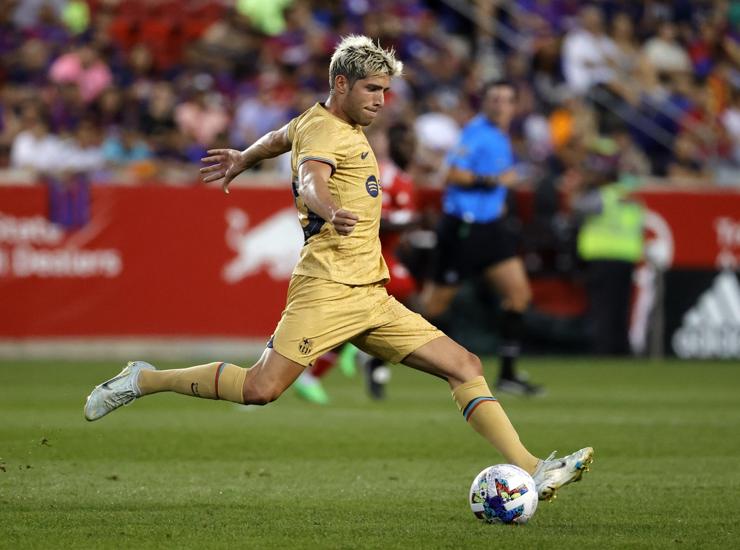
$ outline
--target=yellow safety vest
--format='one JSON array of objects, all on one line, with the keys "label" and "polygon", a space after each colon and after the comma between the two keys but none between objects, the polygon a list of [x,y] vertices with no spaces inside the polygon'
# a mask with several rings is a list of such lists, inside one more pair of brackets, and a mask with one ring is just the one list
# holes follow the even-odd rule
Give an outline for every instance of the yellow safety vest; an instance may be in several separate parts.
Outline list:
[{"label": "yellow safety vest", "polygon": [[585,221],[578,234],[578,252],[581,258],[587,261],[598,260],[618,260],[630,262],[636,262],[640,260],[643,250],[643,221],[644,215],[643,208],[639,203],[625,199],[625,192],[620,184],[610,184],[600,189],[603,207],[601,214],[587,216]]}]

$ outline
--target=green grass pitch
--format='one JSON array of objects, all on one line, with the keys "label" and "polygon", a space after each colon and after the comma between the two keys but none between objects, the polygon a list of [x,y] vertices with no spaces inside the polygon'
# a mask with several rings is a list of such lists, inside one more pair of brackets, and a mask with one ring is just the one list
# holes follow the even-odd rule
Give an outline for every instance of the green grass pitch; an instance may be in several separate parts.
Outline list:
[{"label": "green grass pitch", "polygon": [[[563,488],[554,504],[542,503],[528,526],[483,525],[472,516],[466,500],[470,482],[482,468],[503,460],[462,420],[443,381],[396,366],[386,402],[369,402],[360,379],[345,379],[337,370],[325,382],[334,402],[326,407],[308,405],[289,391],[279,401],[261,409],[171,395],[149,396],[92,424],[83,420],[82,404],[93,385],[119,372],[119,363],[0,362],[0,548],[422,548],[725,548],[738,547],[740,502],[740,365],[731,363],[567,360],[527,358],[522,363],[534,379],[546,383],[550,394],[542,399],[500,398],[524,441],[540,457],[555,449],[565,453],[589,444],[595,448],[595,463],[582,482]],[[183,366],[163,362],[159,368]],[[495,362],[485,367],[493,376]]]}]

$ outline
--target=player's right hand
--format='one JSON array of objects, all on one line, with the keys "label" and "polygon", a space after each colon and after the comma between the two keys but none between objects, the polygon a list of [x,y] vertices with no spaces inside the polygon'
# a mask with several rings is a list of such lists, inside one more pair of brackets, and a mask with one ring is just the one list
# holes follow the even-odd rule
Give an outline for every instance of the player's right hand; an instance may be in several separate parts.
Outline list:
[{"label": "player's right hand", "polygon": [[240,151],[232,149],[213,149],[207,151],[209,156],[202,158],[201,161],[209,165],[201,168],[200,173],[204,183],[208,183],[216,181],[223,178],[222,184],[222,188],[225,193],[229,193],[228,186],[233,179],[245,169],[243,157]]},{"label": "player's right hand", "polygon": [[353,231],[359,219],[359,217],[354,213],[340,208],[334,212],[330,221],[338,233],[345,236],[350,235]]}]

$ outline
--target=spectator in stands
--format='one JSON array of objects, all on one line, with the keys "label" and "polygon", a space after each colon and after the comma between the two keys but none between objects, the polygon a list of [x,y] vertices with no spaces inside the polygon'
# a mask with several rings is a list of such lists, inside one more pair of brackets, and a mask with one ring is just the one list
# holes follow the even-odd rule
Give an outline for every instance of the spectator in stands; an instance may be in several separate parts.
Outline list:
[{"label": "spectator in stands", "polygon": [[231,134],[230,141],[235,144],[237,148],[242,149],[250,145],[264,134],[287,123],[289,119],[285,106],[278,103],[274,90],[273,79],[261,79],[255,94],[247,95],[238,105],[231,126]]},{"label": "spectator in stands", "polygon": [[93,120],[89,118],[81,121],[72,137],[65,143],[64,158],[64,167],[67,172],[86,175],[92,179],[96,178],[105,166],[105,159],[100,136],[100,130]]},{"label": "spectator in stands", "polygon": [[92,109],[100,124],[107,128],[120,126],[127,122],[132,118],[130,108],[126,103],[124,95],[126,89],[118,87],[109,87],[98,97]]},{"label": "spectator in stands", "polygon": [[106,63],[102,60],[98,51],[90,45],[82,44],[71,52],[63,55],[54,61],[49,72],[50,81],[59,84],[73,83],[80,89],[80,95],[84,102],[88,104],[93,102],[112,82],[112,74]]},{"label": "spectator in stands", "polygon": [[62,140],[51,132],[48,118],[41,107],[34,103],[26,103],[22,108],[20,117],[21,129],[14,139],[11,147],[10,158],[11,166],[32,171],[41,177],[45,174],[55,171],[63,161],[65,147]]},{"label": "spectator in stands", "polygon": [[0,0],[0,60],[0,81],[1,83],[5,75],[3,73],[3,65],[9,64],[9,61],[15,57],[19,48],[24,42],[24,37],[22,31],[13,20],[14,7],[18,2],[18,0]]},{"label": "spectator in stands", "polygon": [[642,50],[647,59],[656,70],[660,72],[670,73],[679,72],[689,72],[692,68],[691,61],[685,49],[677,40],[677,33],[675,24],[669,21],[663,21],[657,29],[657,34],[645,43]]},{"label": "spectator in stands", "polygon": [[9,162],[10,148],[19,129],[20,122],[19,121],[12,103],[9,99],[10,91],[9,87],[4,89],[0,88],[0,169],[8,166]]},{"label": "spectator in stands", "polygon": [[570,92],[565,82],[560,61],[560,43],[555,35],[542,40],[532,59],[531,70],[532,83],[538,99],[546,115],[554,107],[561,104],[567,97]]},{"label": "spectator in stands", "polygon": [[692,134],[687,132],[678,136],[674,145],[674,158],[668,163],[667,173],[668,177],[672,179],[675,185],[686,186],[693,186],[705,184],[710,181],[710,173],[701,155],[699,146],[697,144],[697,138]]},{"label": "spectator in stands", "polygon": [[43,16],[43,11],[50,10],[56,18],[60,18],[68,0],[23,0],[14,3],[18,5],[13,13],[13,19],[18,28],[27,29],[35,26]]},{"label": "spectator in stands", "polygon": [[732,142],[733,158],[736,165],[740,166],[740,89],[736,88],[732,91],[731,101],[722,114],[721,118],[724,128]]},{"label": "spectator in stands", "polygon": [[614,81],[615,74],[612,66],[618,56],[618,51],[614,42],[604,31],[603,14],[597,6],[585,6],[579,13],[579,26],[566,34],[563,45],[563,71],[567,83],[573,93],[583,96],[596,84],[606,84]]},{"label": "spectator in stands", "polygon": [[61,14],[61,18],[68,30],[74,35],[80,35],[88,29],[90,21],[90,9],[88,3],[83,0],[68,0]]},{"label": "spectator in stands", "polygon": [[[503,74],[532,89],[534,106],[524,109],[511,137],[521,134],[522,152],[540,157],[548,152],[541,116],[550,117],[550,126],[568,131],[552,137],[553,148],[581,130],[574,118],[558,116],[568,112],[574,91],[592,105],[601,132],[628,122],[633,143],[647,154],[654,174],[663,175],[676,155],[680,166],[687,164],[685,140],[674,154],[673,137],[686,130],[687,111],[707,136],[691,138],[714,170],[732,165],[736,139],[731,137],[724,115],[733,88],[740,86],[740,38],[726,2],[600,2],[585,6],[575,0],[518,0],[503,6],[483,1],[475,5],[480,18],[464,21],[431,2],[409,0],[399,3],[285,1],[287,8],[270,1],[257,8],[246,2],[226,8],[218,2],[183,2],[174,17],[163,17],[167,3],[106,1],[86,3],[74,0],[0,0],[0,85],[26,87],[28,93],[43,95],[53,134],[74,136],[83,118],[95,112],[105,134],[123,124],[141,125],[150,149],[168,158],[197,159],[205,144],[228,134],[244,135],[244,121],[254,120],[255,108],[265,108],[272,118],[280,118],[280,111],[300,111],[328,86],[322,67],[338,36],[360,31],[394,44],[407,69],[388,99],[388,115],[412,123],[420,116],[421,141],[447,136],[451,119],[459,128],[470,119],[480,103],[476,92],[484,80]],[[246,9],[272,9],[284,23],[284,29],[266,38],[257,19],[239,14]],[[3,101],[3,139],[7,145],[16,137],[11,114],[19,109],[19,100],[8,96]],[[193,77],[203,73],[213,81],[206,86],[206,105],[190,94]],[[427,152],[428,175],[420,183],[433,182],[440,169],[437,149],[421,146]],[[691,90],[694,73],[707,82],[711,98],[705,102]],[[152,98],[163,85],[169,87],[170,97]],[[265,80],[272,81],[269,93],[260,89]],[[604,15],[608,16],[610,35],[604,33]],[[67,52],[73,33],[79,43]],[[440,110],[441,99],[455,107]],[[578,26],[566,32],[578,13]],[[143,126],[157,126],[154,134]]]},{"label": "spectator in stands", "polygon": [[[27,39],[36,38],[41,40],[47,44],[53,51],[55,55],[69,44],[70,36],[68,31],[65,27],[60,18],[60,14],[54,5],[54,2],[35,2],[31,0],[30,5],[36,4],[37,10],[33,17],[27,20],[27,24],[23,22],[19,25]],[[19,3],[17,14],[29,4],[24,1]]]},{"label": "spectator in stands", "polygon": [[48,96],[48,111],[50,116],[52,128],[55,133],[62,135],[67,135],[73,132],[81,120],[87,116],[89,110],[81,96],[79,87],[74,83],[61,83],[49,91]]},{"label": "spectator in stands", "polygon": [[119,131],[110,133],[106,138],[103,144],[103,154],[106,162],[113,167],[122,167],[135,162],[145,161],[151,159],[153,155],[147,142],[139,131],[134,128],[127,126],[123,126]]},{"label": "spectator in stands", "polygon": [[635,35],[632,21],[627,13],[621,12],[616,14],[610,25],[611,35],[615,48],[611,66],[615,73],[615,78],[618,82],[629,83],[621,88],[622,94],[630,103],[638,103],[640,92],[639,87],[633,85],[641,73],[649,69],[649,64],[641,54],[639,42]]},{"label": "spectator in stands", "polygon": [[251,27],[247,18],[234,9],[230,9],[225,12],[224,16],[208,27],[198,41],[194,43],[193,54],[215,74],[230,73],[238,75],[259,72],[260,52],[260,38],[255,29]]},{"label": "spectator in stands", "polygon": [[143,134],[147,136],[154,150],[159,157],[177,157],[178,142],[177,129],[174,117],[177,100],[173,86],[169,82],[159,81],[153,86],[150,96],[141,111],[138,125],[142,130]]},{"label": "spectator in stands", "polygon": [[196,82],[190,91],[190,96],[188,100],[178,105],[175,110],[175,121],[180,132],[192,139],[203,148],[214,144],[216,137],[227,129],[230,121],[223,104],[222,97],[218,93],[210,91],[210,83],[205,83],[206,75],[200,75],[196,78]]},{"label": "spectator in stands", "polygon": [[120,84],[130,91],[131,98],[140,101],[144,101],[148,97],[155,82],[155,74],[154,59],[150,47],[142,42],[132,47],[128,54],[124,67],[119,71],[118,80]]},{"label": "spectator in stands", "polygon": [[50,58],[51,52],[49,45],[40,39],[33,38],[24,42],[9,60],[8,67],[8,80],[14,83],[40,89],[48,83],[47,75],[49,58]]},{"label": "spectator in stands", "polygon": [[732,154],[732,150],[730,140],[726,133],[720,117],[720,106],[709,81],[698,84],[694,89],[694,103],[681,120],[679,132],[691,134],[699,153],[705,162],[716,164],[730,161]]}]

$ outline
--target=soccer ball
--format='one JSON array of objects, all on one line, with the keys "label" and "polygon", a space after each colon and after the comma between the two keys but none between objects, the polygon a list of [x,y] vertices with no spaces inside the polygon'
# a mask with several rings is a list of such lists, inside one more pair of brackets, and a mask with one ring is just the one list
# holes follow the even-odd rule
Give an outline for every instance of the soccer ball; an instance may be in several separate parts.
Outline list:
[{"label": "soccer ball", "polygon": [[509,464],[499,464],[487,468],[480,472],[474,480],[470,489],[469,500],[472,511],[476,517],[488,523],[524,524],[534,515],[538,502],[538,496],[534,480],[527,472],[516,466]]}]

